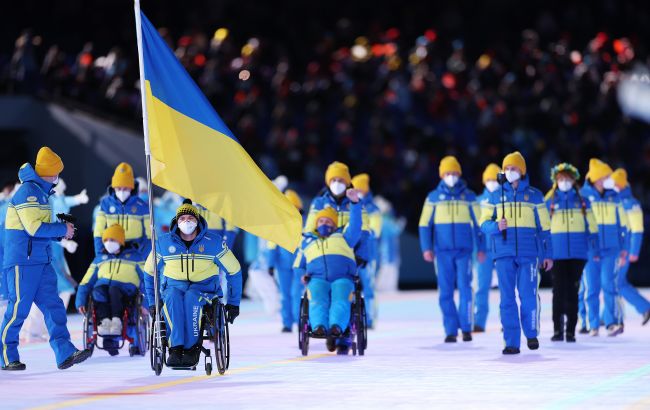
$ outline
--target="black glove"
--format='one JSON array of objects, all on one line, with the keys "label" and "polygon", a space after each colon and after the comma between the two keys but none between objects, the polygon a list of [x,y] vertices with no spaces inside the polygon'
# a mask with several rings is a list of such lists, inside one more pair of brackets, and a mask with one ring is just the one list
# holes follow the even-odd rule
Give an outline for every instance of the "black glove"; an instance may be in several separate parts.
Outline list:
[{"label": "black glove", "polygon": [[151,318],[155,318],[156,310],[155,311],[155,306],[150,306],[149,309],[149,313]]},{"label": "black glove", "polygon": [[268,273],[270,276],[274,276],[274,269],[273,267],[269,267],[268,269]]},{"label": "black glove", "polygon": [[236,317],[239,316],[239,306],[232,305],[230,304],[226,304],[225,307],[226,313],[226,317],[227,321],[233,324]]}]

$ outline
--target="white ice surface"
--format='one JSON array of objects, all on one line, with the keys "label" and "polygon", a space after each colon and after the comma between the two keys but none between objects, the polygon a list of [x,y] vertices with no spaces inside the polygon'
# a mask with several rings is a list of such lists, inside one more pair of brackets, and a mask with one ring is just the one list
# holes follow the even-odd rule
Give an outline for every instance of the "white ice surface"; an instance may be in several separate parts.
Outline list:
[{"label": "white ice surface", "polygon": [[[243,302],[241,315],[231,329],[232,360],[226,376],[205,377],[202,367],[195,372],[165,370],[157,378],[149,368],[148,358],[130,358],[125,349],[119,357],[111,358],[104,352],[98,352],[85,363],[64,371],[56,370],[52,353],[47,343],[21,345],[21,359],[28,365],[25,372],[0,372],[0,409],[35,408],[125,409],[170,408],[260,409],[317,408],[329,409],[440,408],[522,409],[605,408],[650,409],[650,325],[641,328],[640,316],[628,306],[625,333],[617,338],[580,336],[577,344],[551,343],[550,291],[543,291],[541,349],[532,352],[523,347],[521,355],[505,357],[500,353],[503,346],[498,319],[498,292],[491,293],[491,312],[487,333],[476,335],[472,343],[442,344],[443,334],[436,292],[405,292],[381,295],[378,327],[369,334],[369,348],[365,357],[342,357],[326,353],[323,341],[313,341],[310,355],[303,359],[297,350],[296,334],[280,334],[279,318],[268,318],[260,304]],[[68,320],[75,342],[79,343],[81,335],[81,318],[74,314]]]}]

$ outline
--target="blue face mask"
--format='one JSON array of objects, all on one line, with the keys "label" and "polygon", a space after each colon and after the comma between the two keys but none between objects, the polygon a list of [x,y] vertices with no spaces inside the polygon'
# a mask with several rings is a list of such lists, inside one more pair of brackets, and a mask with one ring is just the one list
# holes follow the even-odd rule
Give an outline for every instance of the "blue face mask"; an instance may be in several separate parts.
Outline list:
[{"label": "blue face mask", "polygon": [[326,237],[330,236],[333,232],[334,232],[335,228],[329,225],[322,225],[318,227],[317,226],[317,231],[321,236]]}]

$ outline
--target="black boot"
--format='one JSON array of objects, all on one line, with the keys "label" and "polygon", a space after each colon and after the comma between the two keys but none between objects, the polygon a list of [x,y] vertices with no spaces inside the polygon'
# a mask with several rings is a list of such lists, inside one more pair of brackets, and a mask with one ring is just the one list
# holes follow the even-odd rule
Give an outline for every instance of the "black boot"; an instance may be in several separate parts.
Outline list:
[{"label": "black boot", "polygon": [[201,351],[199,346],[196,346],[189,349],[183,350],[182,365],[185,367],[194,367],[198,363],[200,356]]},{"label": "black boot", "polygon": [[575,343],[576,341],[576,339],[575,334],[571,333],[567,333],[566,336],[566,342],[571,343]]},{"label": "black boot", "polygon": [[13,371],[15,371],[26,370],[26,366],[25,364],[20,362],[21,361],[14,361],[9,363],[9,364],[2,367],[2,370]]},{"label": "black boot", "polygon": [[333,325],[330,329],[329,334],[326,340],[326,347],[329,352],[334,352],[336,349],[336,343],[337,339],[341,337],[343,332],[342,332],[341,328],[337,325]]},{"label": "black boot", "polygon": [[537,350],[539,347],[539,342],[537,338],[528,338],[527,341],[527,345],[530,350]]},{"label": "black boot", "polygon": [[520,349],[515,347],[505,347],[502,352],[502,354],[507,355],[511,355],[518,354],[520,353]]},{"label": "black boot", "polygon": [[61,370],[66,369],[74,365],[82,362],[91,357],[92,353],[88,348],[83,350],[79,350],[74,353],[70,356],[62,363],[57,367]]},{"label": "black boot", "polygon": [[292,331],[291,327],[284,326],[281,331],[283,333],[291,333]]},{"label": "black boot", "polygon": [[473,329],[473,332],[476,333],[483,333],[485,332],[485,328],[481,327],[482,326],[475,325]]},{"label": "black boot", "polygon": [[346,345],[340,345],[338,346],[337,347],[337,355],[348,355],[349,351],[349,347]]},{"label": "black boot", "polygon": [[643,316],[642,325],[646,325],[650,320],[650,309],[643,314]]},{"label": "black boot", "polygon": [[551,341],[557,342],[558,341],[562,341],[564,340],[564,336],[562,332],[556,331],[553,336],[552,335]]},{"label": "black boot", "polygon": [[472,341],[472,336],[470,332],[462,332],[462,339],[465,343],[466,342]]},{"label": "black boot", "polygon": [[181,367],[183,364],[183,347],[181,346],[170,347],[166,363],[168,367]]},{"label": "black boot", "polygon": [[587,327],[581,327],[579,331],[579,334],[589,334],[589,329],[588,331]]},{"label": "black boot", "polygon": [[444,340],[445,343],[456,343],[457,341],[457,336],[455,335],[448,335]]},{"label": "black boot", "polygon": [[115,356],[119,355],[119,351],[118,349],[119,343],[114,339],[109,337],[105,337],[103,345],[104,349],[108,352],[110,356]]},{"label": "black boot", "polygon": [[324,326],[321,325],[316,328],[316,329],[312,331],[312,335],[315,337],[325,337],[326,335],[326,330]]}]

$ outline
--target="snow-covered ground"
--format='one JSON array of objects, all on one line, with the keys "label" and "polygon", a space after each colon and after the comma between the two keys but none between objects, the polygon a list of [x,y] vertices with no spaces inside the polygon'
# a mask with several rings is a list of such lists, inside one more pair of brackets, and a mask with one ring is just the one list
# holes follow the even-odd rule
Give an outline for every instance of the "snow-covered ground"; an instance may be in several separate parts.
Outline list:
[{"label": "snow-covered ground", "polygon": [[[207,408],[239,409],[338,408],[509,408],[582,409],[607,408],[650,409],[650,325],[641,328],[639,315],[628,307],[625,333],[617,338],[581,336],[576,344],[551,343],[550,291],[543,291],[541,349],[533,352],[523,347],[521,355],[504,357],[500,352],[503,346],[497,312],[498,293],[491,294],[491,313],[487,333],[476,335],[472,343],[444,344],[436,292],[405,292],[381,295],[380,300],[380,319],[376,330],[370,332],[366,357],[340,357],[326,352],[323,341],[313,341],[310,356],[302,358],[297,348],[296,334],[280,334],[279,318],[269,318],[258,303],[244,302],[241,315],[231,329],[232,358],[230,370],[223,376],[206,377],[201,367],[195,372],[165,370],[157,378],[150,369],[147,357],[130,358],[125,350],[115,359],[100,351],[86,362],[63,372],[56,369],[51,351],[46,343],[25,344],[21,348],[21,358],[28,365],[25,372],[0,372],[0,409],[35,408],[43,409],[76,408],[86,409]],[[81,339],[81,320],[77,314],[68,321],[76,342]]]}]

